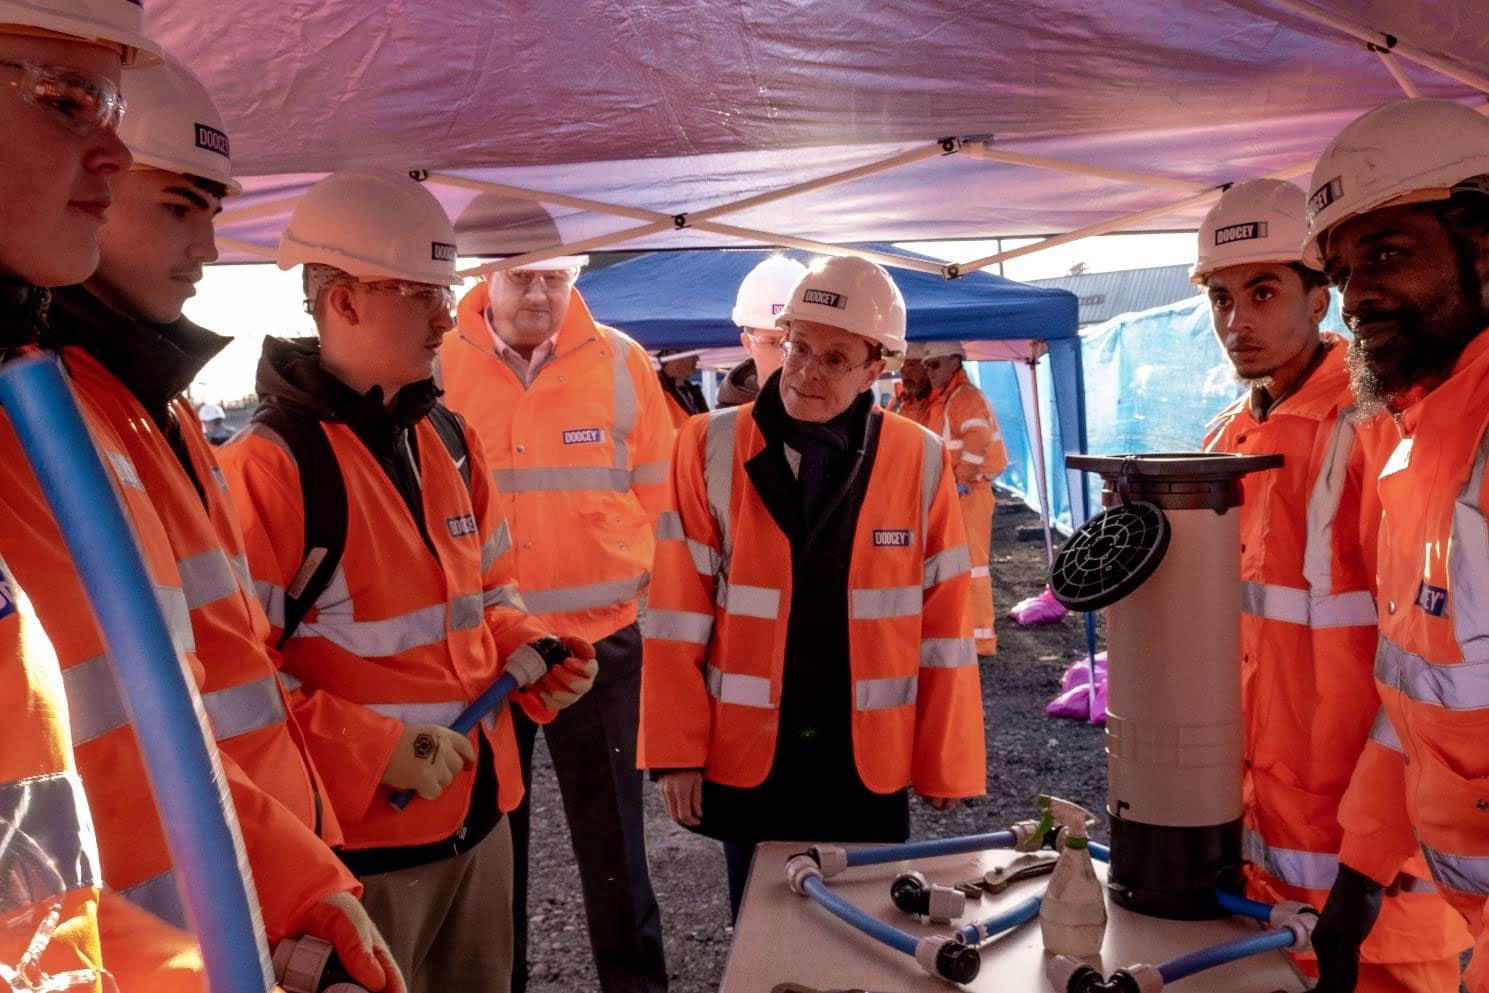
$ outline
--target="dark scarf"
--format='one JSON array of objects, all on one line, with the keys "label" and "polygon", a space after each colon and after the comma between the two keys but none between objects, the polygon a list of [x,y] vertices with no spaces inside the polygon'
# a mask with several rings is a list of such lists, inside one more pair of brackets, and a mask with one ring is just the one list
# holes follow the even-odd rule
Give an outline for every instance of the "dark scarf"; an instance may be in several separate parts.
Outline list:
[{"label": "dark scarf", "polygon": [[0,276],[0,351],[36,343],[48,308],[49,294],[47,290],[4,276]]}]

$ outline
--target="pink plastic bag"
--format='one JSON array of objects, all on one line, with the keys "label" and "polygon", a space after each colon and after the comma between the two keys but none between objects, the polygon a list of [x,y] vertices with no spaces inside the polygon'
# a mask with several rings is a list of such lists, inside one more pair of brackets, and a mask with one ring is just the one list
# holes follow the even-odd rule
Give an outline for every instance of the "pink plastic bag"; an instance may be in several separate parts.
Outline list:
[{"label": "pink plastic bag", "polygon": [[1043,592],[1020,602],[1009,611],[1009,615],[1014,621],[1022,626],[1031,626],[1058,622],[1066,616],[1068,610],[1056,600],[1048,585]]},{"label": "pink plastic bag", "polygon": [[[1107,698],[1107,654],[1103,651],[1095,657],[1095,676],[1096,680],[1094,708],[1090,707],[1090,665],[1084,658],[1073,663],[1062,676],[1061,685],[1062,692],[1047,705],[1046,713],[1051,716],[1086,720],[1096,723],[1104,723]],[[1092,708],[1095,712],[1095,718],[1091,716]]]}]

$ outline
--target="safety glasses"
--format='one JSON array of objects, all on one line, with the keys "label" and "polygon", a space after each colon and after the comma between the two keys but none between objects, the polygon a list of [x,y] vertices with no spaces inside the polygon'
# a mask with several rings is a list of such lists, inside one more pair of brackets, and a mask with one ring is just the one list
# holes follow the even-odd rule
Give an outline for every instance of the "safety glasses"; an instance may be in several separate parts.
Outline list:
[{"label": "safety glasses", "polygon": [[376,279],[378,280],[358,280],[369,289],[395,292],[424,309],[430,311],[438,310],[448,313],[454,309],[456,301],[455,292],[452,287],[401,280]]},{"label": "safety glasses", "polygon": [[787,339],[782,346],[785,358],[785,365],[798,369],[804,368],[815,359],[825,375],[833,379],[843,378],[856,369],[867,366],[880,356],[874,353],[866,360],[857,362],[841,351],[831,350],[816,354],[806,342]]},{"label": "safety glasses", "polygon": [[515,287],[525,293],[533,286],[535,282],[539,282],[545,291],[554,292],[565,290],[573,284],[580,270],[573,268],[551,270],[505,270],[502,275]]},{"label": "safety glasses", "polygon": [[27,61],[0,60],[0,67],[17,71],[21,76],[7,81],[26,103],[53,114],[60,124],[73,134],[84,137],[101,129],[117,130],[126,112],[126,102],[117,85],[113,81],[74,69],[39,64]]}]

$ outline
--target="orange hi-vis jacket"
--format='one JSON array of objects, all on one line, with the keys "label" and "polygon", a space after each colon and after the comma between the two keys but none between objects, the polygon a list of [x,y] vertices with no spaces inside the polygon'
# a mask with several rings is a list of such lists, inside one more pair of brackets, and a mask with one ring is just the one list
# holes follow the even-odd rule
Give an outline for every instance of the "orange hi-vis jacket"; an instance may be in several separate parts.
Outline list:
[{"label": "orange hi-vis jacket", "polygon": [[241,533],[222,473],[189,405],[178,398],[170,404],[192,464],[195,485],[137,398],[87,350],[69,347],[64,353],[76,388],[92,398],[124,443],[172,547],[185,592],[198,657],[203,665],[202,699],[220,750],[231,756],[260,788],[291,810],[305,825],[332,845],[341,841],[334,815],[321,809],[321,784],[300,741],[299,730],[288,713],[286,696],[277,675],[278,663],[270,654],[269,625],[253,589]]},{"label": "orange hi-vis jacket", "polygon": [[1008,457],[996,419],[983,393],[971,382],[964,369],[958,371],[932,399],[930,406],[937,416],[934,423],[922,425],[939,433],[950,457],[956,481],[968,485],[991,485],[991,481],[1007,467]]},{"label": "orange hi-vis jacket", "polygon": [[1484,914],[1489,901],[1489,645],[1489,385],[1489,332],[1482,332],[1466,347],[1447,380],[1396,414],[1401,440],[1382,470],[1377,484],[1382,510],[1378,554],[1379,639],[1373,675],[1383,708],[1340,810],[1345,834],[1340,859],[1355,869],[1385,884],[1419,848],[1441,893],[1463,915],[1477,942],[1465,983],[1477,993],[1489,989],[1489,929]]},{"label": "orange hi-vis jacket", "polygon": [[[38,622],[0,563],[0,710],[5,722],[5,743],[0,752],[0,860],[6,883],[0,887],[0,983],[6,984],[35,936],[55,909],[59,922],[35,967],[50,974],[102,969],[97,919],[100,880],[98,855],[90,814],[73,761],[62,680],[55,655]],[[99,990],[98,979],[75,988]]]},{"label": "orange hi-vis jacket", "polygon": [[595,322],[576,289],[556,341],[556,352],[526,387],[497,353],[484,314],[490,296],[484,281],[460,300],[457,331],[446,337],[439,359],[446,404],[465,418],[483,445],[513,538],[516,573],[528,608],[557,633],[597,642],[635,620],[639,597],[649,584],[654,548],[654,524],[663,507],[674,432],[663,393],[644,349],[622,333]]},{"label": "orange hi-vis jacket", "polygon": [[[470,491],[427,416],[411,432],[419,457],[423,510],[431,551],[393,482],[352,429],[342,422],[321,422],[346,486],[348,517],[344,554],[328,585],[283,647],[283,674],[293,690],[294,707],[339,818],[348,849],[414,846],[447,839],[465,820],[475,779],[475,766],[462,771],[435,800],[420,799],[398,812],[380,781],[406,723],[446,725],[500,677],[507,655],[550,632],[524,611],[514,573],[511,535],[502,517],[478,441],[467,426]],[[304,504],[298,468],[286,443],[271,428],[255,423],[218,452],[242,519],[250,568],[277,641],[283,630],[285,591],[293,587],[304,560]],[[469,736],[484,733],[493,755],[502,811],[520,804],[523,786],[509,707],[501,707]]]},{"label": "orange hi-vis jacket", "polygon": [[[179,929],[187,926],[169,851],[138,744],[99,631],[86,608],[87,597],[37,481],[8,422],[0,426],[0,486],[13,517],[0,532],[0,552],[31,599],[61,663],[75,754],[96,827],[104,882],[132,902]],[[228,753],[218,753],[244,846],[238,861],[252,872],[269,942],[297,933],[304,914],[331,892],[360,892],[360,886],[325,845],[296,815],[253,783]],[[176,559],[140,469],[91,390],[108,374],[95,365],[86,371],[90,389],[73,382],[84,420],[128,516],[156,588],[156,594],[193,686],[200,690],[204,679],[196,648],[188,595]],[[86,353],[74,352],[66,361],[70,373],[92,362]],[[144,415],[131,429],[154,429]],[[104,959],[110,957],[105,928]]]},{"label": "orange hi-vis jacket", "polygon": [[[702,769],[708,780],[745,789],[765,781],[775,756],[792,580],[791,545],[752,486],[745,463],[765,448],[752,403],[691,419],[679,435],[671,476],[671,506],[659,522],[656,573],[645,622],[638,766],[655,769]],[[870,790],[888,794],[909,786],[929,797],[965,797],[984,792],[985,752],[979,673],[967,609],[968,560],[948,464],[939,441],[903,418],[885,413],[850,556],[849,631],[853,749],[859,777]]]},{"label": "orange hi-vis jacket", "polygon": [[[1282,468],[1245,476],[1242,511],[1242,688],[1245,719],[1244,832],[1248,895],[1269,904],[1294,899],[1321,908],[1335,879],[1342,836],[1337,809],[1369,733],[1379,703],[1369,674],[1376,638],[1374,602],[1360,542],[1364,460],[1356,434],[1342,340],[1326,334],[1328,349],[1304,382],[1259,418],[1248,393],[1217,417],[1206,440],[1206,449],[1247,455],[1282,454]],[[1467,936],[1418,865],[1418,875],[1402,874],[1361,954],[1365,961],[1380,963],[1420,962],[1454,956],[1466,946]]]}]

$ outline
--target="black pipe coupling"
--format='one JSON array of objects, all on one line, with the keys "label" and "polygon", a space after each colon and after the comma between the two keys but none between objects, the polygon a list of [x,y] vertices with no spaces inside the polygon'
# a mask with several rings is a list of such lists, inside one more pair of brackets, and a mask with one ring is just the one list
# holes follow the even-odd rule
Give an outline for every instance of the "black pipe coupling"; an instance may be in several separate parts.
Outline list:
[{"label": "black pipe coupling", "polygon": [[954,937],[940,935],[922,938],[916,947],[915,960],[928,975],[935,976],[956,984],[965,984],[976,978],[980,970],[980,952],[976,947],[969,945]]}]

